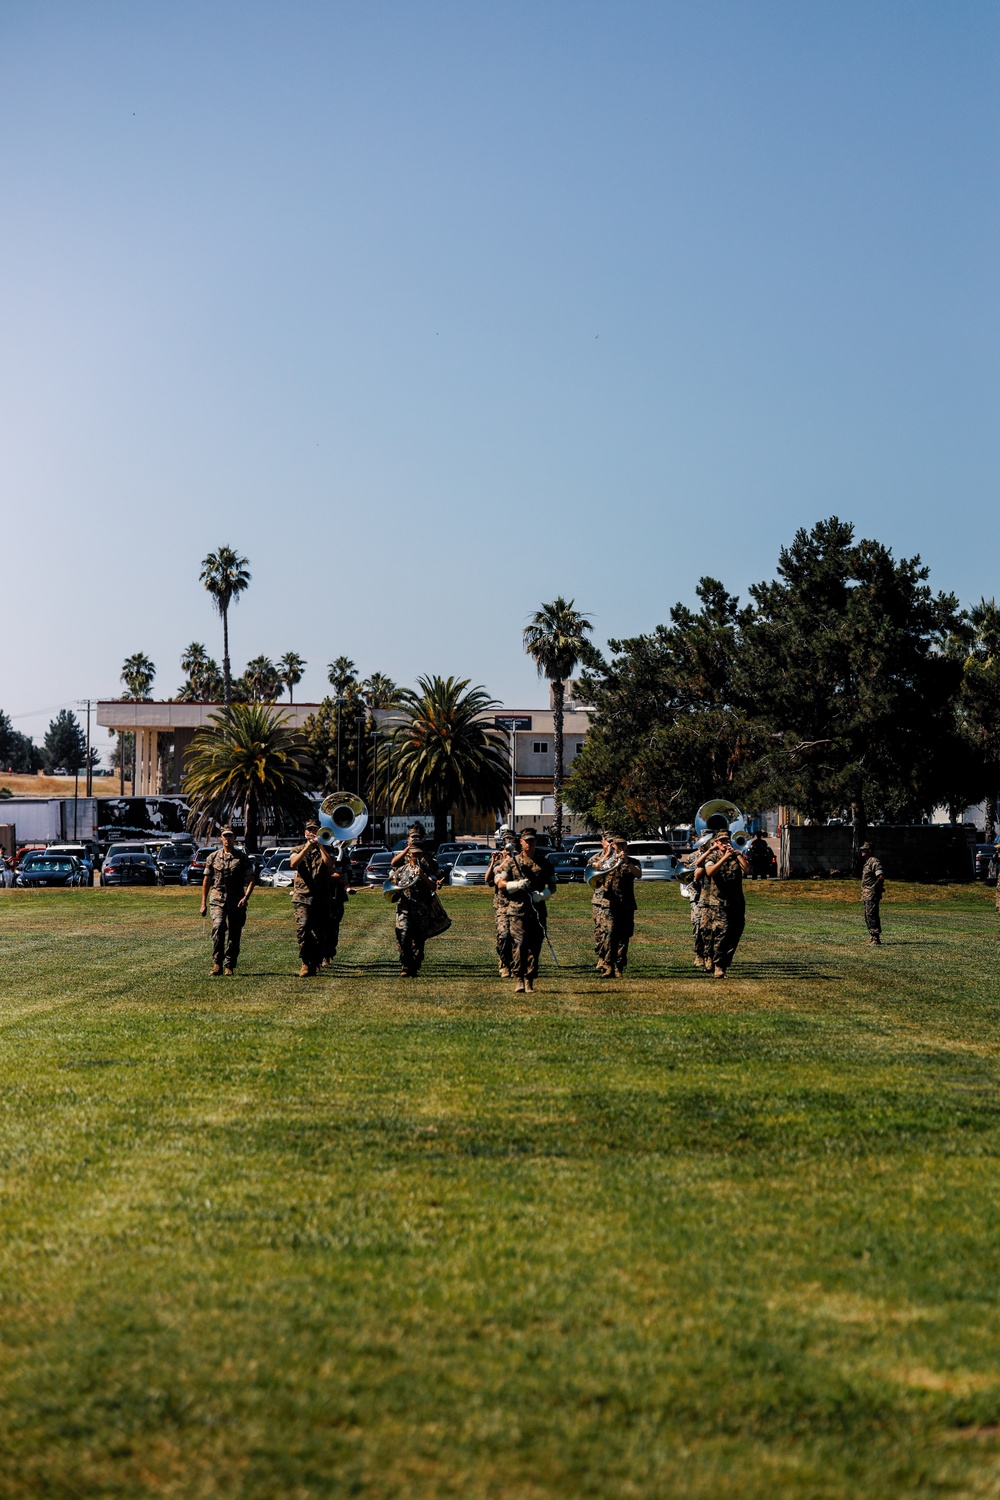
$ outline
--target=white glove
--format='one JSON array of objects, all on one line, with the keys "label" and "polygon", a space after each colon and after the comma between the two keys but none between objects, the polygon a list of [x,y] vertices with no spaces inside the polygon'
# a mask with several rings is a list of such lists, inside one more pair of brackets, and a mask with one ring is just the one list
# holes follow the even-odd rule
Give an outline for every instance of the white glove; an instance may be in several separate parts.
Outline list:
[{"label": "white glove", "polygon": [[528,880],[524,879],[517,880],[507,880],[506,887],[507,892],[518,892],[528,888],[529,884]]},{"label": "white glove", "polygon": [[556,893],[552,889],[547,887],[540,891],[533,891],[531,894],[531,900],[536,904],[542,904]]}]

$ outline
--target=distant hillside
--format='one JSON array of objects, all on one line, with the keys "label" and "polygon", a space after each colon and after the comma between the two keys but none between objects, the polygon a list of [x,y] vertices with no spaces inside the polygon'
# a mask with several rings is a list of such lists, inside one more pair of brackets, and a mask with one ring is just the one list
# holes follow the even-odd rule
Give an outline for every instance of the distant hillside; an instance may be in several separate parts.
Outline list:
[{"label": "distant hillside", "polygon": [[[74,777],[0,773],[0,789],[7,789],[15,796],[72,797],[74,793]],[[118,776],[112,777],[93,777],[93,795],[99,797],[120,796]],[[84,796],[86,781],[82,772],[79,781],[79,795]],[[131,783],[125,782],[125,795],[131,795]]]}]

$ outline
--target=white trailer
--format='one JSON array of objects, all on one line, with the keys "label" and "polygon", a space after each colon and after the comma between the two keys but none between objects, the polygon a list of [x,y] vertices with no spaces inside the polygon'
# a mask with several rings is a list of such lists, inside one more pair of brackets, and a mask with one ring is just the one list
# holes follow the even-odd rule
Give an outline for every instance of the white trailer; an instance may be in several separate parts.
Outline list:
[{"label": "white trailer", "polygon": [[51,842],[63,839],[62,816],[62,800],[36,797],[14,797],[0,799],[0,814],[4,822],[15,824],[16,844]]}]

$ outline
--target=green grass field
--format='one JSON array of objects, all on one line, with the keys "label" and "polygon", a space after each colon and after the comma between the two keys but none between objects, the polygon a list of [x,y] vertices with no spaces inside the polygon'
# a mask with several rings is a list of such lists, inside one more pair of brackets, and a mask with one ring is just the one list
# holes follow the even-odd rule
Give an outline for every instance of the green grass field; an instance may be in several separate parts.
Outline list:
[{"label": "green grass field", "polygon": [[0,1496],[6,1497],[524,1497],[1000,1496],[1000,1075],[996,917],[986,888],[893,887],[885,904],[886,947],[866,947],[856,887],[817,883],[750,888],[748,931],[729,981],[715,982],[692,968],[686,904],[670,886],[644,888],[630,979],[608,985],[593,974],[587,891],[561,889],[551,914],[561,970],[546,955],[536,995],[518,997],[494,975],[491,907],[484,891],[444,892],[455,926],[432,944],[419,981],[398,980],[389,907],[367,892],[350,902],[337,969],[300,982],[287,893],[257,893],[236,979],[214,980],[196,891],[4,893],[0,898],[3,986],[0,1067]]}]

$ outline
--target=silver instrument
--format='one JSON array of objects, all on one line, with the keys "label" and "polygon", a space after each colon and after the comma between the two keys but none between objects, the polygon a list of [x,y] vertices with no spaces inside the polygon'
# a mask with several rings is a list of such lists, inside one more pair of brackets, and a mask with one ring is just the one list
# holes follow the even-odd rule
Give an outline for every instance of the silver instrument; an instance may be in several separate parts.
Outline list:
[{"label": "silver instrument", "polygon": [[695,830],[699,837],[699,847],[710,840],[717,833],[728,829],[731,835],[732,844],[737,853],[743,853],[749,844],[750,836],[746,829],[746,819],[737,806],[727,799],[714,799],[702,804],[695,816]]},{"label": "silver instrument", "polygon": [[605,857],[594,865],[586,878],[588,886],[593,890],[600,888],[611,873],[621,865],[625,856],[618,853],[613,853]]},{"label": "silver instrument", "polygon": [[422,873],[418,866],[405,864],[395,872],[394,878],[386,880],[383,884],[382,889],[383,898],[389,903],[393,903],[398,895],[412,886]]},{"label": "silver instrument", "polygon": [[363,800],[356,795],[344,792],[335,792],[322,799],[319,811],[320,830],[317,836],[317,841],[328,848],[337,843],[348,843],[359,837],[369,821],[367,808]]}]

